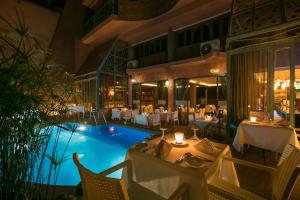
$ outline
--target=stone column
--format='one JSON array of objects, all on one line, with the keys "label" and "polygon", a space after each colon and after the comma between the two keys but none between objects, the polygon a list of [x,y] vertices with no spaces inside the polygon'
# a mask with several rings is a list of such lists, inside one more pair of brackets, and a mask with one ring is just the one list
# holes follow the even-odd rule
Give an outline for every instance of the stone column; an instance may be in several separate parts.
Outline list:
[{"label": "stone column", "polygon": [[167,48],[168,52],[167,59],[168,57],[168,62],[173,61],[175,58],[175,33],[172,29],[171,26],[168,30]]},{"label": "stone column", "polygon": [[133,77],[131,76],[133,75],[129,75],[128,82],[128,106],[132,106],[132,81],[131,81]]},{"label": "stone column", "polygon": [[175,89],[174,83],[174,79],[170,79],[169,77],[168,82],[169,82],[168,91],[168,110],[169,112],[174,111],[174,87]]}]

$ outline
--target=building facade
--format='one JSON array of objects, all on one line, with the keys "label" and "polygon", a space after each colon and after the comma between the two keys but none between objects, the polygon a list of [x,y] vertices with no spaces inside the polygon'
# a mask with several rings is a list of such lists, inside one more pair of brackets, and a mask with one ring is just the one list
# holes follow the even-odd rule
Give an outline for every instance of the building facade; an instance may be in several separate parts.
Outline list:
[{"label": "building facade", "polygon": [[[173,111],[179,108],[185,112],[192,110],[198,105],[212,104],[217,105],[219,101],[225,102],[226,96],[224,91],[226,70],[226,60],[225,47],[228,28],[231,1],[213,1],[175,0],[165,1],[151,1],[147,0],[133,1],[118,0],[120,1],[100,1],[92,6],[94,13],[86,20],[82,37],[76,50],[78,61],[76,67],[79,89],[82,93],[82,99],[77,103],[96,108],[130,107],[139,108],[142,113],[148,106],[153,109],[161,107],[169,111]],[[182,123],[186,122],[185,118]]]}]

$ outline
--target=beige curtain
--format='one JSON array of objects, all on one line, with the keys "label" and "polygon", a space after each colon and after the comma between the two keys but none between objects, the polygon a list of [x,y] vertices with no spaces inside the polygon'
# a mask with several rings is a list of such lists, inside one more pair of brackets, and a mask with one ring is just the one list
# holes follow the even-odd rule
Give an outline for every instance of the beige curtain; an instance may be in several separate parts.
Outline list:
[{"label": "beige curtain", "polygon": [[231,73],[230,71],[231,78],[232,100],[233,122],[237,122],[242,120],[248,118],[250,111],[260,111],[267,112],[267,65],[268,67],[267,58],[267,49],[261,49],[263,50],[254,51],[241,54],[233,55],[231,59]]}]

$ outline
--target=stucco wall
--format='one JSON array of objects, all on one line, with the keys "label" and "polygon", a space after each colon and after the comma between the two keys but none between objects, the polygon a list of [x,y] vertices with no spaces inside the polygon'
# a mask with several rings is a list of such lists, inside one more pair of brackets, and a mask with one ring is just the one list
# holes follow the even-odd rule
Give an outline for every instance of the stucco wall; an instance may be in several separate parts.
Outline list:
[{"label": "stucco wall", "polygon": [[[0,15],[12,22],[16,19],[16,8],[24,14],[25,22],[30,28],[31,32],[37,35],[37,37],[41,40],[49,47],[54,34],[59,17],[59,13],[53,11],[32,3],[26,1],[8,0],[0,0]],[[0,21],[0,29],[5,27],[2,21]]]}]

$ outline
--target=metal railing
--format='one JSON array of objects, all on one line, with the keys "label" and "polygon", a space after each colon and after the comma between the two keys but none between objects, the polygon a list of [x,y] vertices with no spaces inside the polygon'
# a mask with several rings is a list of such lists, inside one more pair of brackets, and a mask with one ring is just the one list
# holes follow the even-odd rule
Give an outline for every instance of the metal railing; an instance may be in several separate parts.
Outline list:
[{"label": "metal railing", "polygon": [[100,24],[106,19],[110,16],[114,14],[118,14],[118,1],[116,0],[109,0],[102,6],[100,10],[99,10],[89,19],[87,21],[84,25],[84,35],[88,33],[95,27]]}]

